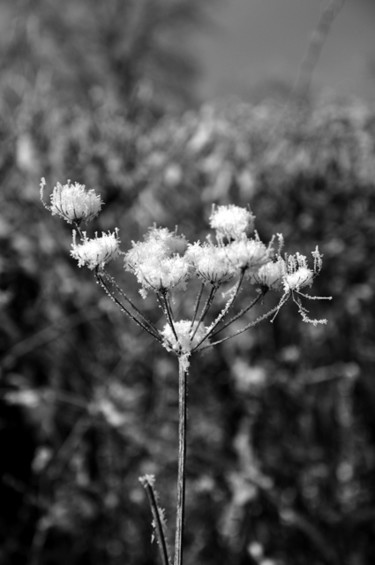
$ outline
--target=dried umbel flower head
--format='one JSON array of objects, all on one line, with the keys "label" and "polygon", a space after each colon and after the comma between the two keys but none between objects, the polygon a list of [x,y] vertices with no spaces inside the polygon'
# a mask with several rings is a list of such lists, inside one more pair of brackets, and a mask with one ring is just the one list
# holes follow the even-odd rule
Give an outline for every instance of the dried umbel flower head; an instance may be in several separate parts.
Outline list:
[{"label": "dried umbel flower head", "polygon": [[77,260],[79,267],[85,266],[92,270],[96,269],[101,270],[113,259],[119,254],[119,247],[120,241],[118,237],[118,231],[117,228],[114,232],[102,233],[100,236],[96,233],[94,238],[88,238],[85,232],[83,232],[81,243],[77,243],[76,239],[76,230],[73,231],[73,241],[72,245],[71,256]]},{"label": "dried umbel flower head", "polygon": [[306,257],[298,252],[293,255],[285,255],[285,259],[279,257],[277,261],[283,261],[284,265],[283,268],[284,272],[282,278],[283,294],[278,305],[275,316],[291,296],[293,301],[297,306],[303,321],[315,325],[328,323],[326,319],[310,319],[308,309],[302,303],[301,298],[312,300],[331,300],[332,297],[311,296],[300,290],[306,287],[311,287],[314,279],[319,273],[322,267],[322,256],[317,247],[312,253],[314,261],[313,268],[310,268]]},{"label": "dried umbel flower head", "polygon": [[125,255],[125,269],[132,271],[148,262],[170,257],[176,254],[182,254],[185,250],[187,246],[186,239],[182,236],[178,235],[174,232],[170,232],[167,228],[162,228],[152,227],[144,237],[144,240],[140,242],[132,242],[132,247]]},{"label": "dried umbel flower head", "polygon": [[264,265],[259,268],[251,277],[251,282],[269,290],[279,291],[283,291],[283,281],[286,271],[286,265],[284,260],[282,257],[278,257],[275,261],[270,261]]},{"label": "dried umbel flower head", "polygon": [[50,205],[46,204],[43,199],[44,189],[46,185],[45,179],[42,177],[40,185],[41,200],[46,208],[50,211],[52,215],[58,215],[71,224],[74,223],[78,225],[83,221],[88,222],[97,216],[102,208],[103,202],[93,189],[86,190],[85,186],[78,183],[71,184],[70,179],[63,185],[58,182],[54,188],[50,197]]},{"label": "dried umbel flower head", "polygon": [[156,292],[163,292],[168,291],[179,285],[184,285],[189,276],[190,270],[190,266],[184,257],[176,255],[172,257],[165,257],[158,259],[150,260],[139,265],[133,269],[138,281],[142,287],[140,292],[141,296],[145,298],[148,290],[152,290]]},{"label": "dried umbel flower head", "polygon": [[239,271],[247,271],[248,274],[255,272],[261,267],[270,261],[270,251],[268,247],[258,239],[249,239],[244,237],[229,244],[225,249],[231,263]]},{"label": "dried umbel flower head", "polygon": [[213,207],[209,220],[210,227],[215,230],[218,241],[222,241],[225,239],[229,241],[236,240],[249,233],[253,230],[255,217],[250,211],[245,208],[232,205]]},{"label": "dried umbel flower head", "polygon": [[203,243],[197,242],[189,246],[185,256],[190,263],[197,276],[204,282],[216,285],[222,284],[232,279],[236,274],[236,269],[229,259],[225,246],[217,246],[210,243]]},{"label": "dried umbel flower head", "polygon": [[183,255],[178,254],[185,251],[187,244],[185,238],[176,234],[175,232],[171,232],[166,228],[152,228],[145,237],[143,242],[132,242],[132,248],[125,255],[125,260],[124,265],[125,269],[134,273],[142,288],[140,293],[144,298],[147,294],[147,291],[151,289],[157,292],[170,290],[180,284],[182,284],[188,279],[190,271],[190,265]]},{"label": "dried umbel flower head", "polygon": [[[293,291],[299,291],[302,287],[311,286],[315,276],[321,269],[317,270],[314,266],[314,270],[308,267],[307,257],[297,252],[295,255],[290,255],[286,257],[286,270],[283,279],[284,289],[286,292]],[[321,257],[316,249],[315,256],[318,254],[319,265],[321,266]]]}]

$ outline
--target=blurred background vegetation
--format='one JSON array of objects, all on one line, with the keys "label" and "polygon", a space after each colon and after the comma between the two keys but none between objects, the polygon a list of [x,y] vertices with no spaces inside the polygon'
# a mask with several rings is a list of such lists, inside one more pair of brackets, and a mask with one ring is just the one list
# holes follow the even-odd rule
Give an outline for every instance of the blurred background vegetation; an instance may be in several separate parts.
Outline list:
[{"label": "blurred background vegetation", "polygon": [[[155,472],[162,504],[172,525],[175,490],[177,426],[177,389],[175,360],[123,318],[84,270],[79,271],[69,255],[70,227],[47,214],[39,202],[38,182],[43,175],[51,187],[69,178],[98,189],[107,205],[93,229],[104,230],[119,226],[124,250],[154,222],[173,228],[177,224],[191,241],[204,236],[212,202],[252,205],[261,237],[268,240],[274,232],[284,232],[288,250],[309,252],[318,244],[326,261],[314,292],[335,297],[332,303],[316,304],[316,314],[329,318],[328,326],[314,328],[302,323],[292,306],[286,306],[276,319],[193,360],[190,377],[186,564],[275,565],[369,565],[375,553],[375,396],[374,370],[375,300],[375,111],[361,102],[312,96],[301,105],[286,99],[287,88],[264,89],[246,103],[236,98],[200,105],[193,90],[199,68],[187,40],[190,29],[209,24],[208,12],[215,4],[196,0],[68,0],[62,4],[51,0],[3,1],[0,6],[0,177],[0,346],[1,350],[0,411],[0,565],[148,565],[159,563],[156,547],[150,545],[150,513],[138,475]],[[120,263],[112,269],[136,297],[134,281],[122,271]],[[157,323],[160,314],[151,300],[141,304]]]}]

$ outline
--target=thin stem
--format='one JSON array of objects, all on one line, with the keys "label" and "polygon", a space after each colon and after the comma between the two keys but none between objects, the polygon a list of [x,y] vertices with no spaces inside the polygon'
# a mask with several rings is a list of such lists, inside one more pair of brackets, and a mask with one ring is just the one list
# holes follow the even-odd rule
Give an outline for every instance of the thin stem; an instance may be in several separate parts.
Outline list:
[{"label": "thin stem", "polygon": [[179,356],[179,435],[178,458],[177,498],[176,523],[175,544],[174,565],[183,565],[183,538],[184,522],[185,506],[186,458],[186,442],[187,420],[187,371],[183,359]]},{"label": "thin stem", "polygon": [[280,308],[280,303],[273,308],[264,314],[260,316],[239,330],[238,330],[232,334],[214,342],[212,342],[200,348],[200,352],[205,349],[222,343],[244,332],[258,324],[264,320],[270,317],[272,314],[277,313]]},{"label": "thin stem", "polygon": [[74,225],[82,241],[83,238],[84,240],[84,235],[82,231],[80,226],[80,222],[76,221],[74,221]]},{"label": "thin stem", "polygon": [[103,273],[106,279],[114,286],[117,291],[128,303],[135,311],[139,317],[144,323],[148,325],[155,335],[158,335],[158,331],[155,327],[150,320],[148,320],[145,316],[127,295],[123,290],[117,283],[113,277],[106,271],[104,269]]},{"label": "thin stem", "polygon": [[125,314],[131,318],[134,322],[148,333],[154,338],[161,343],[162,341],[161,337],[155,333],[144,324],[141,320],[137,319],[133,313],[125,307],[111,291],[106,284],[101,274],[97,272],[95,276],[97,280],[100,285],[104,289],[106,293]]},{"label": "thin stem", "polygon": [[194,311],[191,323],[191,329],[192,329],[197,316],[200,303],[203,292],[205,286],[204,283],[202,283],[198,294],[197,297],[194,308]]},{"label": "thin stem", "polygon": [[210,308],[215,296],[216,292],[218,288],[218,285],[214,284],[211,288],[210,292],[205,303],[198,321],[194,330],[191,336],[191,340],[192,342],[198,330],[200,325],[204,319]]},{"label": "thin stem", "polygon": [[169,555],[167,542],[166,539],[166,534],[164,530],[163,510],[158,506],[157,495],[154,486],[154,477],[149,475],[145,475],[139,478],[142,485],[145,489],[148,497],[151,509],[157,542],[159,547],[160,554],[163,565],[171,565],[171,560]]},{"label": "thin stem", "polygon": [[210,337],[210,336],[221,321],[228,312],[233,305],[239,293],[240,288],[244,277],[245,271],[242,271],[241,275],[235,287],[232,291],[232,295],[226,304],[217,317],[211,325],[207,332],[197,345],[194,347],[193,351],[199,348],[199,347],[206,339]]},{"label": "thin stem", "polygon": [[340,11],[344,7],[345,0],[328,0],[326,5],[322,10],[317,24],[310,38],[306,53],[301,63],[299,73],[296,84],[295,89],[298,95],[303,96],[306,94],[310,86],[313,73],[317,65],[325,42],[333,24]]},{"label": "thin stem", "polygon": [[157,297],[160,303],[163,310],[164,314],[168,321],[173,333],[177,343],[179,343],[179,341],[175,328],[174,324],[173,317],[169,303],[165,291],[161,291],[157,293]]},{"label": "thin stem", "polygon": [[249,305],[244,308],[234,316],[221,327],[216,332],[212,333],[212,337],[216,335],[226,328],[245,314],[252,308],[264,297],[266,291],[262,291]]}]

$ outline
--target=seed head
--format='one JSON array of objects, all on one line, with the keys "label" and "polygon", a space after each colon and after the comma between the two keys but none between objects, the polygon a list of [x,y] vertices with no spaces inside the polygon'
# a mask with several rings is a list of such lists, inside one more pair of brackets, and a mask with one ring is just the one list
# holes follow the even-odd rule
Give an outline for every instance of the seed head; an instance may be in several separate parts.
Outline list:
[{"label": "seed head", "polygon": [[269,289],[270,290],[279,291],[283,291],[283,282],[286,269],[285,261],[279,256],[276,261],[271,261],[260,267],[251,277],[251,282],[260,285]]},{"label": "seed head", "polygon": [[98,215],[102,207],[103,203],[99,195],[97,195],[93,189],[86,190],[85,186],[78,183],[71,184],[70,179],[63,185],[58,182],[54,188],[50,197],[50,205],[45,204],[43,198],[44,189],[46,185],[45,179],[42,178],[40,185],[41,200],[46,208],[50,211],[52,215],[58,215],[64,219],[69,223],[75,223],[79,224],[83,221],[89,222]]},{"label": "seed head", "polygon": [[233,242],[226,246],[225,249],[231,263],[238,270],[246,270],[249,274],[253,273],[270,261],[270,252],[266,245],[258,239],[249,239],[245,237],[241,239]]},{"label": "seed head", "polygon": [[230,280],[236,275],[236,270],[229,259],[226,247],[214,245],[210,243],[204,243],[203,245],[197,242],[188,247],[188,249],[185,255],[195,271],[198,277],[204,281],[213,284],[221,284]]},{"label": "seed head", "polygon": [[81,244],[76,242],[76,233],[74,229],[73,233],[73,240],[71,254],[73,258],[77,259],[79,267],[86,266],[91,270],[96,269],[101,269],[119,254],[119,246],[120,242],[118,236],[118,230],[116,229],[114,233],[108,232],[109,233],[102,232],[101,237],[96,233],[94,238],[89,239],[84,231]]},{"label": "seed head", "polygon": [[185,251],[187,243],[184,237],[170,231],[166,228],[152,228],[145,237],[144,241],[140,242],[133,242],[133,247],[126,253],[124,265],[125,269],[134,273],[142,287],[141,294],[144,298],[148,290],[152,289],[156,291],[165,290],[169,290],[186,281],[189,276],[190,270],[190,263],[182,256],[178,253]]},{"label": "seed head", "polygon": [[236,240],[249,233],[253,230],[255,216],[250,211],[245,208],[232,205],[228,205],[226,206],[222,206],[214,207],[209,220],[211,228],[215,229],[218,241],[222,241],[226,239],[229,241]]}]

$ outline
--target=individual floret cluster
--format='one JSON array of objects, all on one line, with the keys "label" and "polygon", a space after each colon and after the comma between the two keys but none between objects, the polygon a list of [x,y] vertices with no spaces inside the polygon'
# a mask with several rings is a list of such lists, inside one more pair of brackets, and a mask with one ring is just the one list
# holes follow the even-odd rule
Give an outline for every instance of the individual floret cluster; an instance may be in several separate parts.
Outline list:
[{"label": "individual floret cluster", "polygon": [[99,236],[96,232],[94,238],[88,238],[86,232],[82,232],[81,243],[77,243],[77,232],[73,230],[73,240],[71,252],[71,256],[77,260],[79,267],[85,266],[92,270],[96,269],[103,270],[106,264],[119,255],[119,247],[120,241],[118,235],[118,229],[114,230],[116,231],[107,233],[103,232]]},{"label": "individual floret cluster", "polygon": [[202,244],[197,242],[189,246],[185,256],[197,276],[205,283],[209,283],[215,285],[220,285],[229,281],[235,277],[236,271],[232,262],[231,263],[226,247],[215,245],[210,242],[206,242]]},{"label": "individual floret cluster", "polygon": [[189,277],[190,269],[190,264],[182,254],[186,248],[186,241],[184,237],[172,232],[165,228],[157,228],[153,227],[148,233],[142,242],[133,242],[132,247],[126,254],[124,265],[125,269],[134,273],[141,287],[141,295],[145,298],[149,290],[162,293],[167,292],[176,287],[184,285]]},{"label": "individual floret cluster", "polygon": [[236,240],[244,235],[249,234],[253,230],[255,217],[250,210],[233,205],[223,206],[213,207],[213,210],[209,220],[210,227],[216,231],[217,240],[221,241],[228,240],[226,241]]},{"label": "individual floret cluster", "polygon": [[72,184],[69,179],[65,185],[57,183],[50,196],[50,205],[45,204],[43,198],[44,190],[47,182],[42,178],[40,186],[41,199],[46,208],[54,215],[58,215],[64,219],[69,223],[79,224],[83,221],[88,222],[95,218],[99,213],[103,204],[101,197],[97,195],[93,189],[87,191],[84,185],[77,183]]},{"label": "individual floret cluster", "polygon": [[117,228],[112,232],[103,232],[99,236],[96,232],[94,238],[89,238],[86,232],[82,231],[80,226],[82,222],[90,222],[98,215],[104,203],[93,189],[87,190],[85,186],[78,183],[72,183],[69,179],[66,184],[57,183],[50,196],[50,206],[44,202],[44,192],[47,183],[43,177],[40,184],[40,192],[43,205],[54,215],[58,215],[76,228],[73,232],[73,239],[71,247],[71,256],[77,260],[79,267],[85,266],[91,270],[102,271],[106,265],[120,254],[120,242]]}]

